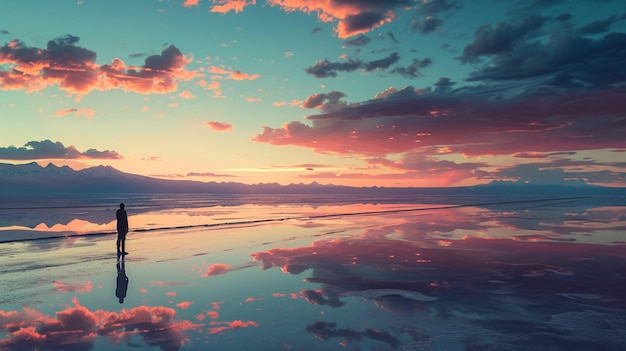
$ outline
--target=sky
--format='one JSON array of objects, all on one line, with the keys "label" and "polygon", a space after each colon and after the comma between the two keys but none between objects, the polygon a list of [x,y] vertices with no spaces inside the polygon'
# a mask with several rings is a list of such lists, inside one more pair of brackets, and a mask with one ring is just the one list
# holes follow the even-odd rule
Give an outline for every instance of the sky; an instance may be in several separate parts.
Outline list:
[{"label": "sky", "polygon": [[140,1],[102,0],[0,0],[0,162],[66,165],[77,170],[105,164],[125,172],[170,179],[248,183],[318,183],[356,186],[415,187],[465,186],[498,181],[557,184],[571,182],[626,187],[626,6],[621,0],[387,0],[144,0]]}]

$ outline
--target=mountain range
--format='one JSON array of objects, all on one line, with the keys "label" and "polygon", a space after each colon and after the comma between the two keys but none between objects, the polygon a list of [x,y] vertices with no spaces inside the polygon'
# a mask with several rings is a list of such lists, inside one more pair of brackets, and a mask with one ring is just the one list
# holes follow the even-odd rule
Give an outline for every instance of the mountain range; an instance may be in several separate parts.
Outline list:
[{"label": "mountain range", "polygon": [[488,184],[466,187],[436,188],[409,188],[355,187],[335,185],[322,185],[317,183],[281,185],[277,183],[256,184],[252,185],[234,182],[206,182],[187,180],[166,180],[122,172],[110,166],[98,166],[77,171],[67,166],[59,167],[51,163],[45,167],[33,162],[26,164],[12,164],[0,163],[0,192],[4,194],[37,193],[195,193],[228,194],[351,194],[396,195],[419,194],[431,195],[468,194],[494,194],[511,193],[524,194],[530,192],[549,194],[587,195],[591,194],[626,195],[626,188],[610,188],[591,185],[581,182],[573,182],[561,184],[529,184],[521,182],[511,182],[495,181]]}]

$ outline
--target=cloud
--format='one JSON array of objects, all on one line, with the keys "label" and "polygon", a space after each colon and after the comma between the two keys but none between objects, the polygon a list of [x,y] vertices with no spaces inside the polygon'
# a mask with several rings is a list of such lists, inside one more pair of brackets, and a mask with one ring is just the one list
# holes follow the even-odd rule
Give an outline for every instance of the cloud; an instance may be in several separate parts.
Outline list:
[{"label": "cloud", "polygon": [[[547,21],[546,17],[534,16],[512,24],[500,23],[494,28],[490,25],[482,26],[476,31],[474,41],[465,47],[463,54],[459,59],[466,63],[470,62],[474,63],[486,60],[485,64],[470,74],[468,81],[499,81],[526,80],[535,85],[541,84],[561,88],[587,88],[604,87],[622,83],[626,74],[626,66],[621,64],[626,58],[626,52],[614,48],[626,46],[626,33],[617,32],[609,33],[600,38],[588,38],[561,32],[556,32],[544,41],[533,40]],[[540,82],[530,82],[539,78]]]},{"label": "cloud", "polygon": [[[356,59],[349,59],[344,62],[333,62],[326,60],[316,62],[314,65],[306,68],[304,71],[318,78],[335,77],[337,76],[337,72],[352,72],[361,69],[366,72],[385,70],[396,63],[400,60],[400,56],[397,52],[393,52],[386,57],[381,59],[369,61],[364,61]],[[410,75],[406,73],[412,70],[411,66],[407,67],[408,68],[399,67],[391,71],[391,73],[398,73],[410,77]],[[429,58],[427,58],[421,61],[414,59],[412,65],[422,65],[422,67],[428,66],[431,62]]]},{"label": "cloud", "polygon": [[423,2],[419,9],[419,12],[425,15],[431,16],[439,13],[448,11],[453,9],[459,6],[456,1],[452,1],[448,4],[448,0],[432,0],[427,2]]},{"label": "cloud", "polygon": [[141,306],[119,312],[99,310],[93,312],[82,306],[75,300],[76,306],[57,312],[55,317],[47,316],[33,309],[5,312],[0,309],[0,331],[6,333],[5,339],[0,340],[0,348],[9,350],[26,349],[53,349],[63,345],[67,349],[80,349],[84,350],[93,348],[96,336],[107,336],[114,340],[118,340],[125,335],[138,334],[147,345],[159,347],[163,350],[178,350],[187,339],[185,331],[201,327],[186,320],[175,322],[174,318],[176,313],[174,309],[159,306],[155,307]]},{"label": "cloud", "polygon": [[59,281],[54,281],[55,289],[59,292],[76,292],[83,293],[92,291],[94,286],[92,282],[86,281],[82,283],[74,282],[70,284]]},{"label": "cloud", "polygon": [[347,96],[345,93],[337,91],[333,91],[328,93],[313,94],[307,98],[302,102],[301,107],[309,109],[313,108],[317,108],[327,112],[335,110],[342,107],[346,105],[345,102],[340,101],[340,99]]},{"label": "cloud", "polygon": [[371,40],[372,39],[364,35],[359,35],[358,37],[353,39],[347,40],[345,41],[345,45],[352,46],[363,46],[368,44]]},{"label": "cloud", "polygon": [[212,130],[217,131],[228,131],[233,129],[233,126],[225,122],[210,121],[206,121],[207,124]]},{"label": "cloud", "polygon": [[412,22],[411,29],[414,31],[418,31],[424,34],[428,34],[435,31],[439,30],[444,21],[436,18],[431,17],[423,20],[415,20]]},{"label": "cloud", "polygon": [[182,309],[188,309],[193,303],[194,302],[184,301],[183,302],[177,303],[176,306]]},{"label": "cloud", "polygon": [[214,322],[210,324],[214,327],[209,328],[208,333],[211,334],[219,334],[223,333],[227,331],[249,327],[257,327],[260,325],[253,321],[247,321],[235,320],[231,322]]},{"label": "cloud", "polygon": [[327,77],[337,77],[337,71],[342,71],[351,72],[356,70],[362,66],[362,61],[358,60],[351,60],[344,62],[331,62],[327,60],[322,60],[324,61],[319,61],[313,66],[306,68],[305,71],[309,74],[311,74],[318,78]]},{"label": "cloud", "polygon": [[518,152],[552,152],[566,150],[587,150],[626,147],[626,140],[622,137],[626,131],[622,101],[626,100],[626,88],[601,89],[587,92],[555,92],[537,96],[530,94],[515,95],[507,98],[493,99],[493,92],[506,93],[506,87],[482,87],[451,89],[449,81],[440,83],[448,90],[431,91],[407,87],[399,90],[395,89],[380,94],[377,98],[360,103],[350,103],[333,111],[306,117],[310,124],[297,121],[286,123],[280,128],[263,127],[262,133],[256,135],[252,140],[276,145],[294,145],[309,148],[317,152],[347,155],[382,156],[414,150],[445,147],[451,152],[470,156],[491,155],[507,155]]},{"label": "cloud", "polygon": [[227,174],[219,174],[211,172],[190,172],[186,174],[189,177],[236,177],[235,175]]},{"label": "cloud", "polygon": [[377,329],[367,328],[362,331],[349,328],[337,328],[337,324],[333,322],[318,321],[313,324],[306,327],[306,331],[312,334],[317,338],[326,341],[332,338],[338,338],[343,340],[342,344],[347,344],[360,341],[362,339],[370,339],[383,342],[396,349],[400,344],[400,340],[393,336],[389,332]]},{"label": "cloud", "polygon": [[259,78],[261,76],[258,74],[252,74],[244,73],[240,71],[234,71],[225,69],[221,67],[213,66],[209,67],[209,72],[214,74],[226,76],[221,78],[236,80],[240,81],[241,80],[254,80]]},{"label": "cloud", "polygon": [[197,97],[192,94],[192,93],[187,90],[186,90],[177,95],[181,98],[186,99],[194,99]]},{"label": "cloud", "polygon": [[606,32],[610,30],[610,26],[617,20],[618,20],[617,16],[613,15],[605,19],[592,22],[585,25],[576,30],[576,34],[583,35],[593,34],[597,34]]},{"label": "cloud", "polygon": [[220,275],[228,273],[231,269],[230,265],[224,264],[213,264],[206,270],[208,271],[204,274],[207,276]]},{"label": "cloud", "polygon": [[61,117],[74,113],[76,117],[81,117],[79,116],[83,115],[87,118],[93,118],[95,112],[93,109],[87,108],[68,108],[70,109],[58,110],[54,116]]},{"label": "cloud", "polygon": [[523,42],[525,39],[534,37],[538,34],[538,30],[542,27],[547,18],[537,15],[534,16],[527,17],[520,21],[511,24],[502,22],[497,23],[495,27],[491,24],[482,25],[476,30],[474,41],[465,47],[462,55],[460,59],[464,62],[475,62],[480,56],[499,54],[511,50],[516,43]]},{"label": "cloud", "polygon": [[184,0],[183,5],[185,7],[187,7],[198,6],[199,2],[199,0]]},{"label": "cloud", "polygon": [[69,35],[50,40],[45,48],[26,47],[22,42],[15,40],[0,48],[0,64],[9,65],[10,70],[0,70],[0,90],[24,90],[28,92],[37,91],[55,85],[60,89],[71,94],[84,95],[96,90],[120,89],[143,94],[160,94],[176,91],[179,82],[192,79],[199,74],[185,69],[186,64],[190,62],[176,47],[170,46],[163,50],[161,54],[147,57],[142,67],[126,66],[121,59],[114,59],[111,64],[99,65],[95,62],[96,52],[77,46],[79,37]]},{"label": "cloud", "polygon": [[107,150],[103,151],[99,151],[95,149],[89,149],[83,152],[78,151],[74,146],[65,147],[61,142],[53,142],[49,140],[41,141],[29,141],[22,147],[16,147],[12,146],[6,147],[0,147],[0,159],[11,160],[27,160],[50,159],[122,159],[123,157],[116,152]]},{"label": "cloud", "polygon": [[213,6],[210,11],[224,14],[228,12],[233,11],[237,13],[242,11],[247,6],[256,4],[256,0],[213,0],[213,2],[218,4]]},{"label": "cloud", "polygon": [[316,13],[319,19],[324,22],[338,22],[335,31],[339,38],[346,38],[368,32],[385,24],[391,22],[397,18],[396,10],[407,11],[412,8],[411,3],[404,0],[372,1],[368,0],[355,0],[347,2],[340,0],[267,0],[266,2],[271,5],[280,7],[287,12],[299,11],[305,13]]},{"label": "cloud", "polygon": [[422,60],[417,59],[413,59],[411,65],[404,67],[397,67],[390,71],[390,73],[396,73],[401,75],[407,78],[415,78],[421,75],[419,69],[427,67],[432,64],[432,60],[430,58],[426,58]]},{"label": "cloud", "polygon": [[335,308],[345,305],[345,302],[341,301],[337,295],[329,295],[327,298],[326,295],[320,291],[310,290],[302,290],[301,295],[310,303],[316,305],[326,305]]}]

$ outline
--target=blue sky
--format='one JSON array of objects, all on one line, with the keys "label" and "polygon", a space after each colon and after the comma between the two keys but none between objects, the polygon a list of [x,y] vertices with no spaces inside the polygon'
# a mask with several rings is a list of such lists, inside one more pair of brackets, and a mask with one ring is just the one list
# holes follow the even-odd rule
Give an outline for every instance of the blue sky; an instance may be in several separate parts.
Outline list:
[{"label": "blue sky", "polygon": [[626,9],[618,0],[554,1],[504,1],[400,0],[373,2],[364,0],[174,1],[82,1],[0,1],[0,162],[68,165],[77,169],[103,164],[128,172],[159,177],[213,181],[346,184],[364,186],[456,186],[503,180],[556,183],[574,181],[624,187],[625,110]]}]

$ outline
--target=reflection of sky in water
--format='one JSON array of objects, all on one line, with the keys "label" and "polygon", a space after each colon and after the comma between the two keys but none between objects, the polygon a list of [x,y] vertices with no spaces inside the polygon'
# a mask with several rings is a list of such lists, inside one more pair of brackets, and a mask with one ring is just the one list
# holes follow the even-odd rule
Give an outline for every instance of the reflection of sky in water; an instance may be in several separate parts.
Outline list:
[{"label": "reflection of sky in water", "polygon": [[[130,233],[127,245],[130,252],[123,269],[130,282],[122,305],[116,296],[118,285],[114,236],[79,237],[0,244],[0,272],[3,281],[0,294],[0,349],[44,349],[63,344],[72,349],[107,350],[113,345],[142,349],[182,350],[215,349],[372,350],[395,349],[424,350],[535,350],[539,349],[596,350],[621,350],[626,343],[626,297],[626,249],[623,238],[626,210],[624,206],[586,206],[582,201],[557,205],[472,207],[370,215],[329,217],[216,227]],[[295,217],[334,213],[366,212],[380,208],[372,204],[308,208],[293,206],[263,215],[268,208],[258,207],[254,215],[267,218],[279,213]],[[164,223],[169,216],[191,216],[178,211],[165,210],[161,219],[157,210],[141,214]],[[216,208],[197,208],[192,211],[205,221]],[[255,206],[228,208],[231,216],[239,217]]]}]

